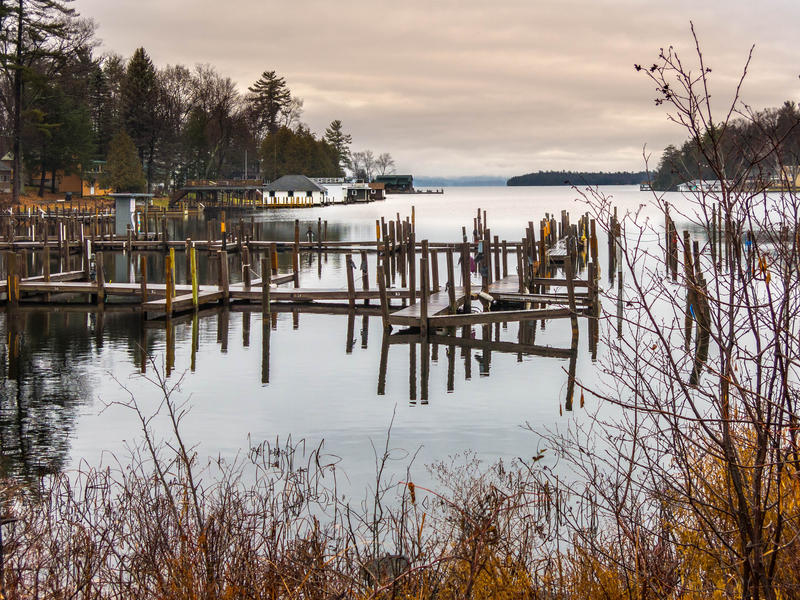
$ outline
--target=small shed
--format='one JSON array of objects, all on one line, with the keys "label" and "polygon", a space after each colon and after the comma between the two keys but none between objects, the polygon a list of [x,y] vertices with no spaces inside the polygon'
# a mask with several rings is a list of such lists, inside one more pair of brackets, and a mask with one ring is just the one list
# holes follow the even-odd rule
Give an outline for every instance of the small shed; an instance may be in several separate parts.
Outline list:
[{"label": "small shed", "polygon": [[304,175],[286,175],[265,186],[264,190],[266,203],[285,206],[299,206],[321,204],[327,203],[328,192],[327,188]]},{"label": "small shed", "polygon": [[375,177],[374,182],[384,184],[386,193],[413,193],[414,191],[412,175],[382,175]]},{"label": "small shed", "polygon": [[139,193],[120,193],[109,194],[115,201],[115,235],[125,235],[127,231],[128,224],[136,231],[136,224],[134,221],[134,216],[137,206],[141,206],[148,205],[153,198],[153,194]]},{"label": "small shed", "polygon": [[0,193],[10,193],[12,185],[12,179],[13,169],[4,161],[0,161]]}]

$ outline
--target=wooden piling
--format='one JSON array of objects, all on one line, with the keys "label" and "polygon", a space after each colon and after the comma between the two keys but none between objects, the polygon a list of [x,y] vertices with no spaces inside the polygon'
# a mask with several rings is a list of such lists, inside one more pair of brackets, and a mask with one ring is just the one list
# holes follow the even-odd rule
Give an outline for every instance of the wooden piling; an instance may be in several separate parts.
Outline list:
[{"label": "wooden piling", "polygon": [[96,269],[96,280],[97,288],[96,301],[98,305],[102,305],[104,303],[105,289],[105,283],[103,259],[103,253],[100,252],[95,253]]},{"label": "wooden piling", "polygon": [[427,292],[428,284],[428,270],[427,259],[424,255],[420,260],[420,284],[421,288],[420,293],[420,334],[422,338],[426,338],[428,334],[428,296]]},{"label": "wooden piling", "polygon": [[455,314],[457,308],[456,303],[454,268],[454,263],[453,248],[449,246],[446,251],[447,286],[449,305],[449,310],[450,314]]},{"label": "wooden piling", "polygon": [[218,251],[220,268],[219,271],[220,286],[223,293],[223,304],[229,304],[229,284],[228,255],[225,250]]},{"label": "wooden piling", "polygon": [[351,254],[347,253],[345,257],[345,268],[347,281],[348,297],[348,304],[351,310],[355,308],[355,300],[354,277],[352,267],[353,263]]},{"label": "wooden piling", "polygon": [[270,262],[269,257],[270,251],[268,247],[267,256],[261,258],[262,291],[262,315],[269,315],[271,311],[270,294],[271,281],[270,270]]}]

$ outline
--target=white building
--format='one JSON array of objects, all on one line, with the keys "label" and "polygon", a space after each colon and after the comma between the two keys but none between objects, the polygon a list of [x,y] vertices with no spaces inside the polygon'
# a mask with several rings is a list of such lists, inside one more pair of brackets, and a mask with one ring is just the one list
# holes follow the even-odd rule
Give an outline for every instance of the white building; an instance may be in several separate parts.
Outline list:
[{"label": "white building", "polygon": [[305,206],[326,204],[331,202],[328,189],[324,186],[303,175],[286,175],[264,187],[264,201],[269,204],[273,204],[277,206]]}]

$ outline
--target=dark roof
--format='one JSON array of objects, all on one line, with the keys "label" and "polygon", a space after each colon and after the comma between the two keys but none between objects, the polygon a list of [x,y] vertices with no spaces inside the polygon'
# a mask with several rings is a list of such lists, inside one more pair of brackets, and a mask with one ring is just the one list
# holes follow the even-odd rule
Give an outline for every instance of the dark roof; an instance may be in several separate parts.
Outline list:
[{"label": "dark roof", "polygon": [[374,181],[379,182],[397,185],[398,184],[409,184],[413,182],[413,175],[404,175],[392,174],[390,175],[380,175],[375,177]]},{"label": "dark roof", "polygon": [[316,192],[326,193],[328,189],[303,175],[286,175],[265,186],[265,190],[272,191]]}]

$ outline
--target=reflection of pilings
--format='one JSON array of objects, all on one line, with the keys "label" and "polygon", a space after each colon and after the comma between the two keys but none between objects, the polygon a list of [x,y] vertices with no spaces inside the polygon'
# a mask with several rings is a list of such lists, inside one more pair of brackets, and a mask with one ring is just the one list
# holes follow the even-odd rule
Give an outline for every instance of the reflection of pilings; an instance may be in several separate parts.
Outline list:
[{"label": "reflection of pilings", "polygon": [[578,339],[576,335],[572,340],[571,355],[569,361],[567,389],[565,404],[565,408],[568,412],[572,410],[575,382],[578,348]]},{"label": "reflection of pilings", "polygon": [[[465,380],[471,380],[471,358],[472,358],[470,346],[466,345],[462,347],[462,356],[464,357],[465,371]],[[468,326],[464,326],[462,329],[462,338],[466,340],[471,339],[471,328]]]},{"label": "reflection of pilings", "polygon": [[171,318],[168,315],[165,322],[166,332],[166,374],[168,378],[174,368],[175,358],[175,329]]},{"label": "reflection of pilings", "polygon": [[[481,355],[479,359],[480,369],[479,373],[481,377],[489,376],[491,363],[491,351],[487,345],[484,345],[481,350]],[[491,326],[488,324],[482,325],[481,340],[485,342],[491,342]]]},{"label": "reflection of pilings", "polygon": [[428,404],[429,394],[430,353],[430,344],[427,338],[422,337],[421,340],[421,366],[420,370],[421,390],[421,404]]},{"label": "reflection of pilings", "polygon": [[270,338],[271,334],[270,323],[270,319],[268,318],[262,320],[262,351],[261,374],[261,380],[262,384],[268,384],[270,379]]},{"label": "reflection of pilings", "polygon": [[450,344],[446,349],[448,363],[447,386],[447,391],[450,392],[454,391],[455,367],[456,346]]},{"label": "reflection of pilings", "polygon": [[228,345],[229,321],[229,310],[221,310],[217,316],[217,343],[220,344],[222,353],[227,353]]},{"label": "reflection of pilings", "polygon": [[190,368],[193,373],[196,368],[196,356],[199,345],[199,316],[196,310],[192,316],[192,323],[191,356]]},{"label": "reflection of pilings", "polygon": [[417,397],[416,382],[416,343],[411,343],[409,346],[409,397],[410,401],[415,402]]},{"label": "reflection of pilings", "polygon": [[361,341],[361,349],[368,349],[368,343],[369,321],[369,316],[365,314],[366,315],[362,315]]},{"label": "reflection of pilings", "polygon": [[243,313],[242,338],[242,343],[245,348],[249,347],[250,343],[251,316],[252,314],[248,311]]},{"label": "reflection of pilings", "polygon": [[354,342],[355,311],[349,311],[347,318],[346,347],[346,354],[351,354],[353,350]]},{"label": "reflection of pilings", "polygon": [[378,395],[385,395],[386,377],[388,362],[389,340],[389,334],[385,331],[382,338],[378,381],[378,389],[377,391]]}]

